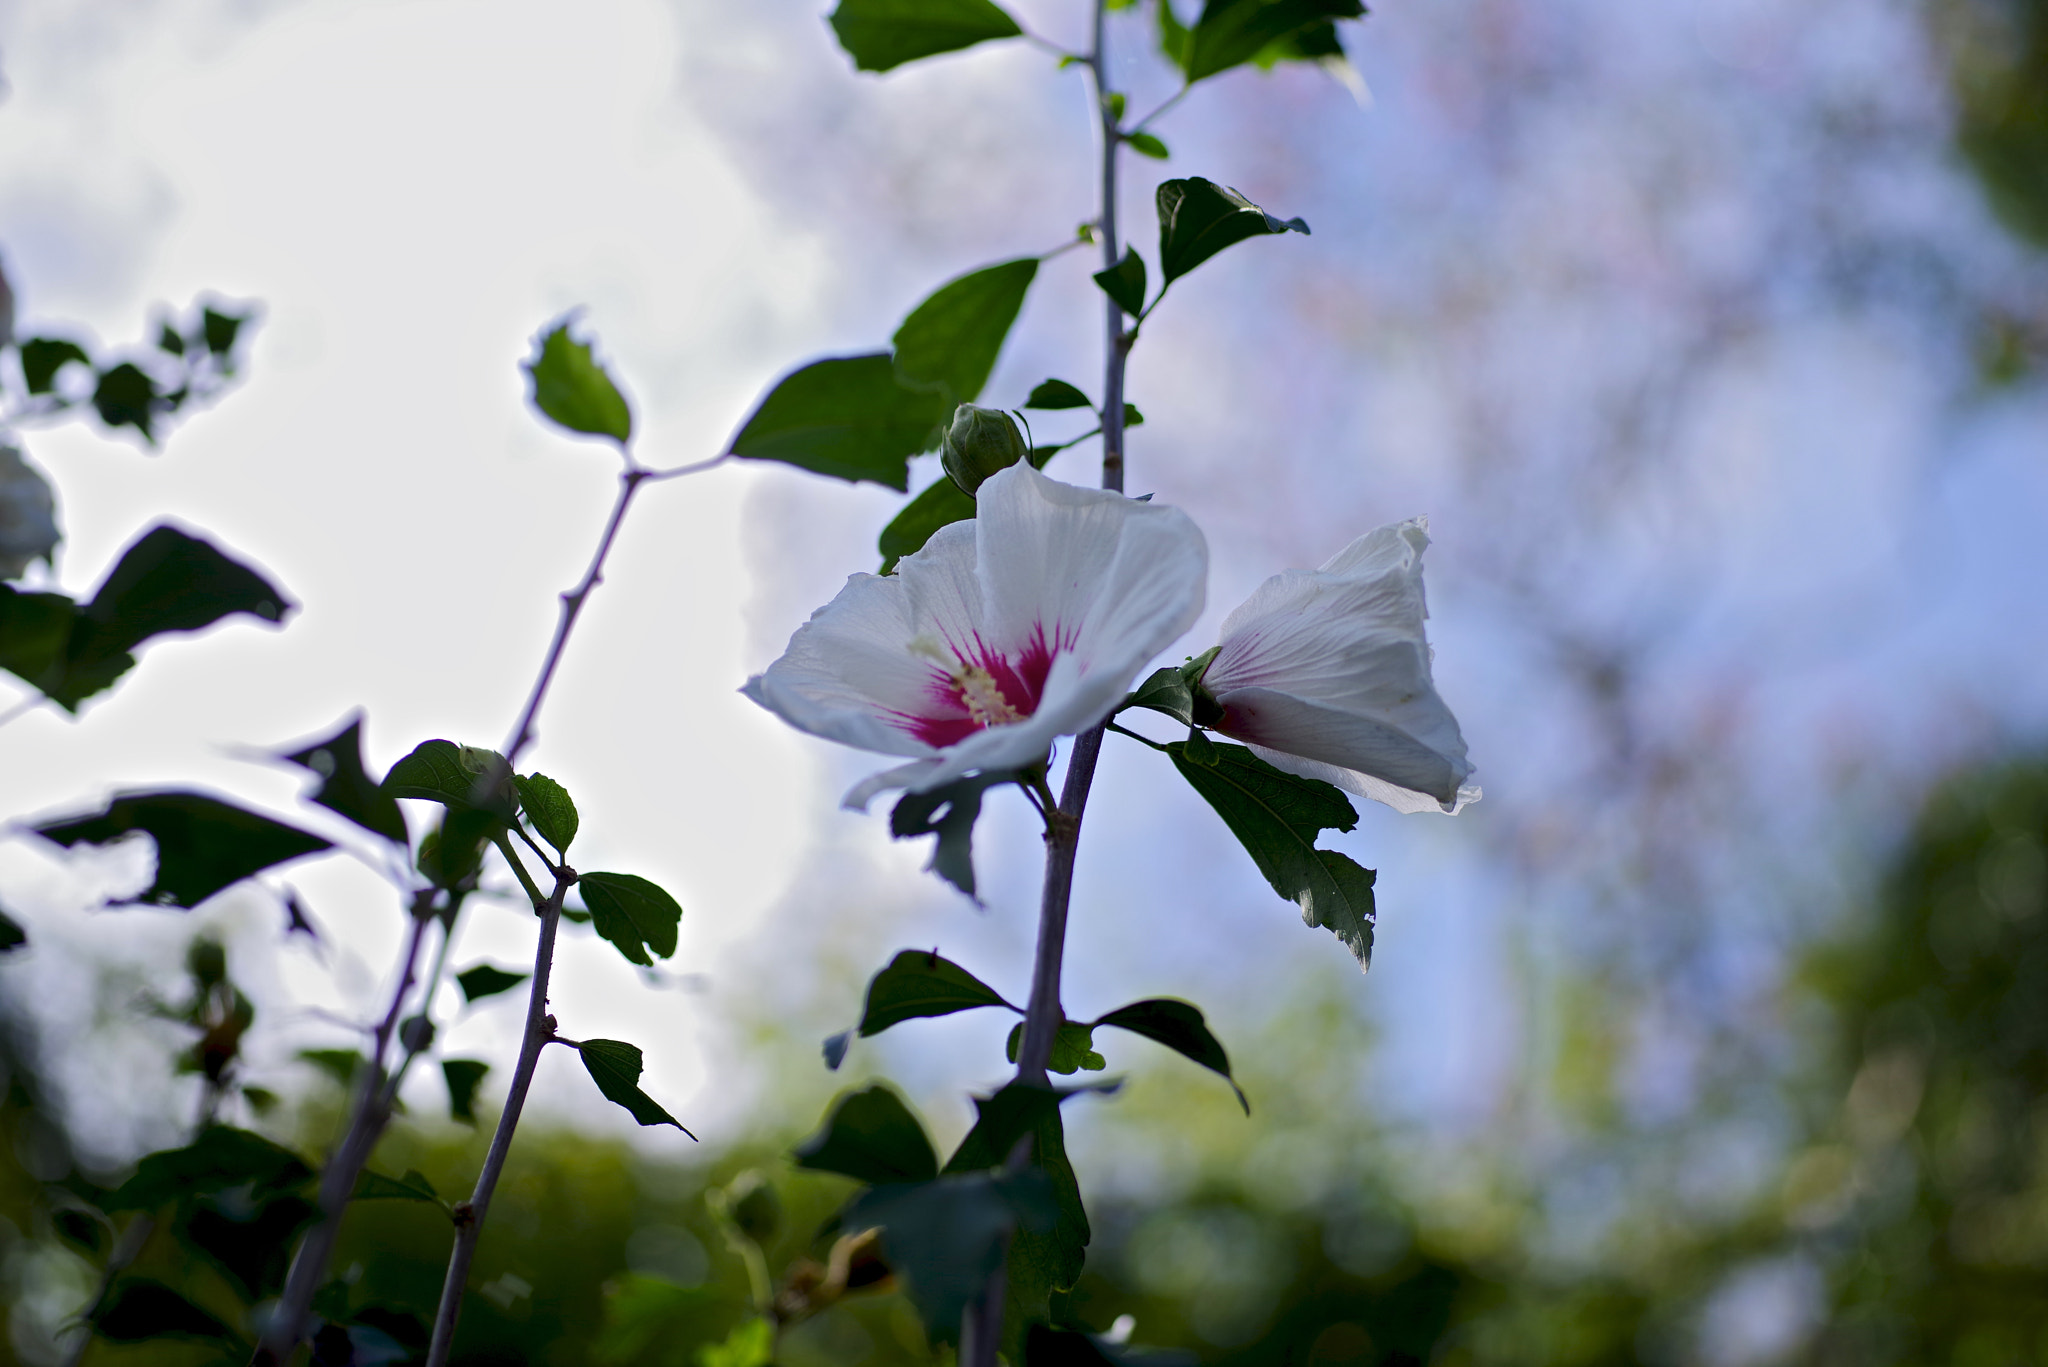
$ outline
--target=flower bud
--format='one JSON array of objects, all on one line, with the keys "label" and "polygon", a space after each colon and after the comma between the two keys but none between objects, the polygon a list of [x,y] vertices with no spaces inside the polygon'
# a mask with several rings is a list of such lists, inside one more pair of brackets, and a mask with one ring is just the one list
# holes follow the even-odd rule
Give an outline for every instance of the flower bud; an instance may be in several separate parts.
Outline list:
[{"label": "flower bud", "polygon": [[961,403],[943,440],[941,456],[943,468],[956,486],[971,497],[986,479],[1022,460],[1027,454],[1027,445],[1013,418],[1004,411]]}]

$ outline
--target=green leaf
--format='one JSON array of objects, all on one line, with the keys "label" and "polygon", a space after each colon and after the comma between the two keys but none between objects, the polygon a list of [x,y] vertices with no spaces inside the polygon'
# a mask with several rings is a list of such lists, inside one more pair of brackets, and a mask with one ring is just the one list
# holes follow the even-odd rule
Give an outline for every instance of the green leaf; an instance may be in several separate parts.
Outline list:
[{"label": "green leaf", "polygon": [[1123,409],[1124,419],[1124,425],[1127,429],[1144,424],[1145,420],[1143,415],[1134,404],[1126,402]]},{"label": "green leaf", "polygon": [[938,836],[925,870],[934,872],[972,898],[976,888],[971,849],[972,832],[985,792],[991,787],[1018,780],[1014,771],[995,771],[972,775],[924,792],[906,794],[892,811],[890,826],[892,837],[900,839],[928,835]]},{"label": "green leaf", "polygon": [[505,831],[505,823],[496,813],[479,809],[450,807],[443,813],[441,821],[420,840],[416,862],[417,869],[437,886],[451,891],[465,886],[479,870],[484,850]]},{"label": "green leaf", "polygon": [[[1083,1070],[1102,1071],[1107,1067],[1106,1059],[1093,1049],[1092,1028],[1088,1025],[1065,1020],[1058,1028],[1047,1065],[1050,1072],[1064,1076]],[[1025,1025],[1021,1022],[1010,1031],[1006,1044],[1006,1052],[1009,1062],[1015,1063],[1019,1055]]]},{"label": "green leaf", "polygon": [[129,546],[89,603],[76,612],[63,657],[30,681],[68,710],[76,711],[79,702],[106,687],[134,664],[130,651],[159,634],[200,630],[233,613],[245,613],[278,624],[295,607],[273,584],[208,543],[166,526],[157,526]]},{"label": "green leaf", "polygon": [[156,344],[158,349],[172,355],[182,357],[186,349],[185,339],[180,335],[166,322],[160,325],[160,333]]},{"label": "green leaf", "polygon": [[942,286],[910,313],[893,337],[895,373],[900,383],[915,389],[935,389],[951,403],[967,402],[979,397],[1039,267],[1038,259],[1030,256],[973,271]]},{"label": "green leaf", "polygon": [[856,69],[879,72],[913,60],[965,48],[981,42],[1020,36],[1023,31],[1006,12],[988,0],[842,0],[829,19],[842,47],[854,58]]},{"label": "green leaf", "polygon": [[908,487],[907,459],[933,445],[954,406],[941,394],[908,389],[897,380],[894,362],[888,353],[816,361],[785,376],[765,397],[731,442],[731,452],[740,457],[781,461],[812,472],[849,481],[869,480],[904,492]]},{"label": "green leaf", "polygon": [[638,1081],[643,1071],[642,1054],[637,1047],[623,1042],[606,1040],[588,1040],[578,1046],[587,1071],[607,1099],[627,1110],[641,1126],[671,1125],[695,1140],[692,1134],[639,1088]]},{"label": "green leaf", "polygon": [[319,1069],[345,1089],[350,1087],[359,1069],[367,1062],[358,1051],[351,1049],[303,1049],[298,1052],[297,1058]]},{"label": "green leaf", "polygon": [[1133,150],[1144,156],[1158,160],[1167,160],[1171,154],[1166,145],[1156,136],[1142,132],[1135,132],[1125,135],[1125,140]]},{"label": "green leaf", "polygon": [[102,422],[111,428],[132,425],[147,441],[154,442],[152,422],[161,405],[154,382],[149,375],[131,362],[122,362],[100,373],[92,398],[92,402]]},{"label": "green leaf", "polygon": [[[441,738],[422,743],[389,770],[381,786],[390,797],[438,801],[454,811],[478,809],[508,824],[516,817],[512,776],[503,757],[493,750],[459,745]],[[494,788],[490,782],[494,775],[500,779]]]},{"label": "green leaf", "polygon": [[891,1266],[899,1271],[934,1343],[957,1342],[963,1310],[983,1293],[989,1278],[1003,1261],[1006,1241],[1050,1223],[1050,1201],[1042,1172],[1029,1171],[1015,1174],[983,1172],[946,1176],[927,1182],[879,1186],[858,1196],[847,1208],[846,1222],[857,1227],[881,1226],[883,1247]]},{"label": "green leaf", "polygon": [[395,799],[369,778],[362,765],[360,743],[362,721],[359,716],[335,736],[280,757],[320,776],[321,784],[310,800],[399,845],[408,844],[409,834]]},{"label": "green leaf", "polygon": [[1348,831],[1356,826],[1356,815],[1343,793],[1333,785],[1288,774],[1257,758],[1246,746],[1214,745],[1208,762],[1195,763],[1188,743],[1173,743],[1166,747],[1179,772],[1222,817],[1277,893],[1301,907],[1306,924],[1331,929],[1364,967],[1369,966],[1374,920],[1373,873],[1338,852],[1314,848],[1321,829]]},{"label": "green leaf", "polygon": [[595,358],[591,345],[570,337],[570,319],[560,320],[539,339],[535,355],[521,364],[532,384],[531,402],[549,419],[572,432],[611,438],[623,448],[631,439],[633,422],[630,406],[602,365]]},{"label": "green leaf", "polygon": [[682,908],[667,892],[648,880],[632,875],[602,872],[581,874],[577,884],[597,932],[616,947],[630,962],[651,967],[648,950],[665,959],[675,954]]},{"label": "green leaf", "polygon": [[1299,218],[1282,221],[1234,191],[1197,177],[1162,182],[1156,196],[1159,223],[1162,289],[1224,249],[1253,236],[1280,234],[1290,231],[1309,234],[1308,224]]},{"label": "green leaf", "polygon": [[1033,389],[1023,407],[1040,410],[1060,410],[1078,408],[1092,408],[1092,403],[1083,391],[1068,382],[1054,378],[1046,380]]},{"label": "green leaf", "polygon": [[1361,0],[1206,0],[1201,17],[1187,35],[1182,69],[1189,85],[1259,57],[1265,51],[1306,29],[1327,28],[1332,20],[1361,18],[1366,12]]},{"label": "green leaf", "polygon": [[475,1111],[476,1097],[482,1081],[490,1069],[490,1065],[484,1061],[459,1059],[443,1059],[441,1065],[450,1098],[450,1114],[452,1120],[473,1126],[478,1123]]},{"label": "green leaf", "polygon": [[429,1180],[416,1169],[408,1169],[401,1178],[394,1178],[365,1169],[359,1174],[351,1200],[403,1200],[446,1205]]},{"label": "green leaf", "polygon": [[797,1167],[835,1173],[872,1185],[930,1181],[940,1172],[936,1153],[923,1127],[893,1090],[878,1082],[862,1090],[847,1093],[838,1098],[820,1130],[791,1151]]},{"label": "green leaf", "polygon": [[488,964],[480,964],[456,974],[456,979],[467,1003],[473,1004],[478,1000],[510,990],[529,979],[529,973],[507,971]]},{"label": "green leaf", "polygon": [[76,343],[63,339],[35,338],[21,342],[19,347],[20,359],[28,391],[32,396],[54,392],[56,374],[66,364],[92,364],[88,353]]},{"label": "green leaf", "polygon": [[1156,711],[1192,727],[1194,723],[1194,696],[1191,687],[1178,668],[1166,667],[1153,672],[1130,694],[1119,709],[1135,707]]},{"label": "green leaf", "polygon": [[91,1318],[94,1334],[115,1343],[132,1343],[169,1338],[239,1344],[240,1340],[223,1322],[165,1285],[146,1279],[130,1278],[122,1280]]},{"label": "green leaf", "polygon": [[208,350],[217,355],[224,355],[232,351],[240,330],[248,322],[248,316],[227,314],[209,307],[203,310],[202,332],[204,343]]},{"label": "green leaf", "polygon": [[1093,278],[1101,289],[1128,315],[1135,317],[1143,313],[1147,284],[1147,270],[1143,259],[1128,247],[1116,267],[1094,273]]},{"label": "green leaf", "polygon": [[1096,1027],[1109,1026],[1136,1033],[1172,1049],[1228,1080],[1246,1114],[1250,1113],[1249,1101],[1235,1082],[1225,1049],[1208,1029],[1202,1012],[1192,1004],[1172,999],[1147,999],[1116,1009],[1093,1022]]},{"label": "green leaf", "polygon": [[106,1211],[149,1210],[189,1196],[209,1194],[247,1185],[257,1195],[294,1188],[310,1180],[314,1173],[296,1154],[250,1131],[214,1125],[185,1148],[149,1154],[141,1160],[134,1175],[113,1192],[102,1205]]},{"label": "green leaf", "polygon": [[266,817],[194,792],[137,792],[116,797],[101,815],[37,826],[38,834],[68,848],[80,843],[103,844],[138,830],[151,836],[157,848],[157,870],[153,882],[135,901],[189,909],[226,887],[267,868],[333,847],[328,841]]},{"label": "green leaf", "polygon": [[1189,28],[1181,22],[1174,8],[1174,0],[1156,0],[1157,37],[1161,53],[1186,75]]},{"label": "green leaf", "polygon": [[1076,1177],[1066,1153],[1059,1107],[1067,1094],[1021,1082],[1012,1082],[988,1098],[976,1097],[977,1121],[944,1168],[950,1174],[1003,1166],[1020,1137],[1032,1135],[1030,1164],[1049,1179],[1056,1217],[1050,1230],[1019,1229],[1013,1237],[1010,1253],[1010,1328],[1014,1336],[1027,1321],[1048,1319],[1051,1294],[1072,1289],[1080,1274],[1092,1235]]},{"label": "green leaf", "polygon": [[974,517],[976,503],[948,477],[943,475],[921,492],[884,528],[877,544],[883,559],[880,573],[889,574],[902,558],[919,550],[939,528]]},{"label": "green leaf", "polygon": [[564,856],[579,829],[579,816],[573,800],[562,785],[544,775],[536,773],[524,777],[514,776],[513,782],[523,809],[536,832]]},{"label": "green leaf", "polygon": [[774,1324],[766,1318],[751,1318],[736,1326],[722,1343],[701,1346],[695,1357],[696,1367],[767,1367],[772,1362],[775,1336]]},{"label": "green leaf", "polygon": [[987,1006],[1002,1006],[1014,1012],[1019,1009],[970,973],[933,951],[903,950],[870,981],[858,1033],[863,1037],[870,1037],[906,1020],[940,1016]]},{"label": "green leaf", "polygon": [[0,954],[8,953],[21,948],[28,942],[24,928],[4,911],[0,909]]},{"label": "green leaf", "polygon": [[0,667],[31,683],[60,668],[77,616],[76,604],[67,596],[57,593],[20,591],[0,583]]}]

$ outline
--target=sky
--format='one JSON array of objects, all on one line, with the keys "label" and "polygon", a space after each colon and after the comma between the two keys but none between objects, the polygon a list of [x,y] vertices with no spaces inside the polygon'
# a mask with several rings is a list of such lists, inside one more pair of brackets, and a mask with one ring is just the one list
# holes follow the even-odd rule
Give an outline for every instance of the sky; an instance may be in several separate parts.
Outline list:
[{"label": "sky", "polygon": [[[1090,810],[1068,980],[1073,1015],[1156,994],[1201,1001],[1255,1083],[1289,1005],[1324,993],[1356,1021],[1356,1108],[1464,1136],[1546,1126],[1522,1083],[1556,1038],[1541,983],[1610,968],[1631,976],[1630,1102],[1647,1118],[1683,1112],[1728,1056],[1729,1023],[1773,1005],[1787,954],[1841,911],[1928,781],[1952,763],[2044,734],[2043,398],[2037,383],[1988,390],[1970,368],[1974,331],[1997,300],[2042,298],[2042,266],[1998,231],[1945,151],[1939,74],[1909,11],[1874,0],[1703,0],[1683,6],[1386,6],[1349,36],[1364,95],[1310,68],[1221,77],[1160,124],[1174,160],[1132,167],[1122,215],[1146,251],[1153,181],[1205,173],[1315,227],[1312,238],[1246,244],[1178,286],[1133,359],[1132,487],[1189,508],[1211,540],[1210,609],[1176,659],[1269,573],[1317,563],[1372,525],[1427,513],[1437,682],[1463,722],[1488,797],[1453,821],[1372,811],[1337,845],[1380,872],[1380,940],[1370,975],[1269,892],[1202,806],[1133,749],[1112,750]],[[84,592],[140,528],[167,518],[263,566],[301,606],[281,631],[243,622],[148,649],[133,676],[74,721],[45,708],[0,728],[8,813],[83,812],[115,788],[196,784],[364,847],[255,755],[324,733],[361,708],[374,768],[432,736],[499,745],[610,503],[616,458],[535,421],[516,365],[543,324],[576,309],[634,402],[641,459],[666,466],[715,455],[771,380],[804,359],[878,348],[923,293],[972,266],[1057,246],[1091,213],[1091,143],[1080,78],[1020,43],[856,76],[809,3],[467,0],[8,0],[0,5],[0,246],[27,332],[66,330],[117,345],[208,291],[261,309],[243,383],[151,453],[77,423],[24,436],[60,496],[59,584]],[[872,551],[898,496],[773,468],[726,467],[649,490],[633,513],[544,713],[532,763],[568,785],[584,815],[577,864],[652,876],[684,903],[681,949],[651,982],[588,934],[565,939],[554,998],[564,1033],[640,1043],[648,1090],[709,1139],[782,1115],[801,1126],[843,1082],[816,1064],[817,1036],[852,1023],[865,977],[900,947],[937,945],[1016,998],[1025,990],[1039,871],[1028,811],[1000,801],[981,827],[982,910],[920,873],[924,853],[836,800],[878,762],[790,733],[735,692]],[[0,841],[0,889],[36,942],[0,978],[60,1051],[92,1156],[109,1164],[183,1134],[190,1090],[151,1073],[174,1039],[131,1013],[196,925],[220,928],[267,1024],[250,1045],[258,1081],[309,1085],[294,1049],[344,1043],[391,969],[402,918],[374,868],[345,858],[286,870],[325,933],[282,943],[273,893],[227,894],[196,914],[83,909],[116,873],[16,834]],[[1051,373],[1095,388],[1096,305],[1081,253],[1047,268],[988,389],[1010,403]],[[857,1046],[846,1076],[892,1075],[958,1133],[965,1087],[997,1078],[1003,1023],[965,1018]],[[520,964],[530,923],[511,902],[472,915],[451,961]],[[624,1133],[572,1067],[551,1060],[535,1091],[541,1111]],[[461,1015],[445,1050],[508,1060],[517,1009]],[[1127,24],[1117,71],[1142,109],[1172,87]],[[1078,43],[1076,5],[1018,4],[1034,31]],[[1085,449],[1051,473],[1092,483]],[[1184,1077],[1191,1105],[1229,1102]]]}]

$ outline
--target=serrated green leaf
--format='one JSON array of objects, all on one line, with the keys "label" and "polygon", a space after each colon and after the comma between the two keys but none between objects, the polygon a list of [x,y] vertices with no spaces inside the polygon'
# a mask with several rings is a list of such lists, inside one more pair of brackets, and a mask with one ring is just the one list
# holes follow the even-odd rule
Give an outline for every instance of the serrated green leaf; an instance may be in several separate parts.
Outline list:
[{"label": "serrated green leaf", "polygon": [[1192,688],[1177,668],[1167,667],[1154,671],[1129,695],[1119,710],[1135,707],[1159,712],[1189,726],[1194,726],[1194,700]]},{"label": "serrated green leaf", "polygon": [[1166,1046],[1227,1079],[1246,1113],[1250,1113],[1249,1101],[1234,1080],[1226,1051],[1209,1030],[1201,1010],[1190,1003],[1171,999],[1147,999],[1116,1009],[1093,1022],[1096,1027],[1109,1026],[1132,1032]]},{"label": "serrated green leaf", "polygon": [[1281,234],[1291,231],[1308,234],[1309,227],[1300,217],[1283,221],[1232,190],[1199,177],[1165,181],[1158,187],[1156,199],[1159,224],[1162,290],[1222,250],[1253,236]]},{"label": "serrated green leaf", "polygon": [[857,69],[880,72],[913,60],[965,48],[981,42],[1019,36],[1023,31],[1007,13],[989,0],[842,0],[829,19],[842,47],[853,57]]},{"label": "serrated green leaf", "polygon": [[359,1174],[351,1200],[402,1200],[445,1205],[430,1181],[416,1169],[408,1169],[399,1179],[365,1169]]},{"label": "serrated green leaf", "polygon": [[888,352],[816,361],[787,375],[766,395],[732,441],[730,451],[739,457],[780,461],[816,473],[850,481],[868,480],[902,491],[908,488],[908,458],[933,446],[954,405],[941,394],[910,389],[898,382],[892,358]]},{"label": "serrated green leaf", "polygon": [[475,1111],[475,1103],[481,1083],[490,1070],[490,1065],[484,1061],[459,1059],[443,1059],[441,1065],[450,1099],[450,1117],[455,1121],[473,1126],[478,1123]]},{"label": "serrated green leaf", "polygon": [[460,745],[443,739],[424,741],[391,768],[381,786],[391,797],[437,801],[455,811],[480,810],[508,825],[515,817],[515,790],[506,760],[494,750]]},{"label": "serrated green leaf", "polygon": [[527,776],[514,776],[513,783],[526,816],[538,834],[564,856],[579,830],[579,816],[573,800],[562,785],[543,774],[535,773]]},{"label": "serrated green leaf", "polygon": [[591,345],[571,337],[569,320],[559,321],[539,339],[535,355],[521,364],[532,384],[531,400],[539,411],[559,426],[577,433],[610,438],[623,447],[631,440],[633,422],[630,407],[613,380],[595,357]]},{"label": "serrated green leaf", "polygon": [[19,343],[19,355],[28,391],[32,396],[53,393],[57,373],[67,364],[91,364],[91,357],[81,346],[68,340],[47,338],[32,338]]},{"label": "serrated green leaf", "polygon": [[858,1033],[863,1037],[873,1036],[905,1020],[940,1016],[987,1006],[1000,1006],[1015,1011],[1019,1010],[998,993],[958,965],[938,955],[937,951],[905,950],[894,956],[888,965],[870,980]]},{"label": "serrated green leaf", "polygon": [[528,980],[529,973],[507,971],[488,964],[479,964],[457,974],[456,979],[467,1003],[473,1004],[478,1000],[507,991]]},{"label": "serrated green leaf", "polygon": [[1039,268],[1037,257],[1009,261],[968,273],[942,286],[914,309],[892,337],[894,367],[898,381],[913,389],[936,389],[951,404],[973,401],[981,392]]},{"label": "serrated green leaf", "polygon": [[928,835],[937,837],[927,868],[973,898],[976,887],[971,848],[972,831],[980,811],[983,796],[989,788],[1018,780],[1016,772],[996,771],[967,776],[925,792],[905,794],[892,811],[890,826],[892,837],[900,839]]},{"label": "serrated green leaf", "polygon": [[820,1129],[791,1151],[798,1167],[840,1174],[871,1185],[930,1181],[939,1174],[937,1155],[921,1123],[891,1088],[879,1083],[839,1097]]},{"label": "serrated green leaf", "polygon": [[1166,160],[1172,154],[1162,140],[1152,134],[1141,132],[1134,132],[1126,135],[1125,140],[1135,152],[1155,160]]},{"label": "serrated green leaf", "polygon": [[1092,408],[1092,401],[1077,387],[1065,381],[1056,378],[1046,380],[1033,389],[1023,407],[1040,410],[1062,410],[1078,408]]},{"label": "serrated green leaf", "polygon": [[1206,0],[1200,19],[1188,32],[1182,52],[1184,76],[1189,85],[1254,59],[1306,30],[1328,28],[1332,20],[1361,18],[1366,12],[1361,0]]},{"label": "serrated green leaf", "polygon": [[[1065,1076],[1081,1071],[1103,1071],[1107,1066],[1106,1060],[1093,1049],[1092,1026],[1065,1020],[1058,1028],[1047,1064],[1049,1072]],[[1021,1021],[1011,1032],[1006,1043],[1007,1059],[1015,1064],[1021,1048],[1024,1025]]]},{"label": "serrated green leaf", "polygon": [[1340,853],[1314,848],[1321,829],[1348,831],[1356,826],[1356,815],[1343,793],[1332,785],[1282,772],[1239,745],[1211,745],[1209,759],[1198,761],[1188,743],[1173,743],[1166,747],[1178,771],[1220,815],[1277,893],[1301,907],[1306,924],[1328,928],[1354,953],[1362,968],[1369,965],[1374,923],[1373,874]]},{"label": "serrated green leaf", "polygon": [[648,950],[663,959],[672,956],[676,950],[682,909],[672,896],[651,881],[634,875],[599,872],[580,875],[578,885],[596,931],[632,962],[651,967]]},{"label": "serrated green leaf", "polygon": [[189,1196],[210,1194],[245,1185],[258,1195],[300,1187],[314,1174],[298,1155],[253,1132],[222,1126],[213,1126],[184,1148],[150,1154],[140,1160],[135,1174],[108,1196],[101,1207],[111,1214],[126,1210],[149,1210]]},{"label": "serrated green leaf", "polygon": [[135,831],[147,833],[157,846],[157,871],[151,885],[134,900],[157,905],[189,909],[234,883],[272,866],[332,848],[331,842],[263,816],[200,794],[174,791],[125,794],[114,799],[103,813],[87,818],[43,824],[33,828],[44,837],[68,848],[80,843],[103,844]]},{"label": "serrated green leaf", "polygon": [[672,1125],[693,1139],[693,1135],[663,1108],[644,1093],[637,1084],[643,1070],[642,1053],[636,1046],[617,1041],[588,1039],[578,1047],[587,1071],[605,1097],[629,1112],[641,1126]]},{"label": "serrated green leaf", "polygon": [[409,834],[395,799],[368,776],[362,765],[360,743],[362,721],[360,715],[336,735],[279,757],[317,774],[322,782],[310,800],[399,845],[408,844]]},{"label": "serrated green leaf", "polygon": [[1127,248],[1122,258],[1115,267],[1094,273],[1093,278],[1098,285],[1126,314],[1135,317],[1143,313],[1147,284],[1147,269],[1143,259]]}]

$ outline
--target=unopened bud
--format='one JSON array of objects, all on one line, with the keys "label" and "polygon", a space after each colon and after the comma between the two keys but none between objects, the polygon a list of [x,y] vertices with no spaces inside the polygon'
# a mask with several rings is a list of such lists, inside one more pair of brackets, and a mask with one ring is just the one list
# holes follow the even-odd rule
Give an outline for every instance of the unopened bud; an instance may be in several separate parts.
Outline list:
[{"label": "unopened bud", "polygon": [[941,456],[943,468],[956,485],[971,497],[986,479],[1026,458],[1027,445],[1013,418],[1006,412],[961,403],[943,440]]}]

